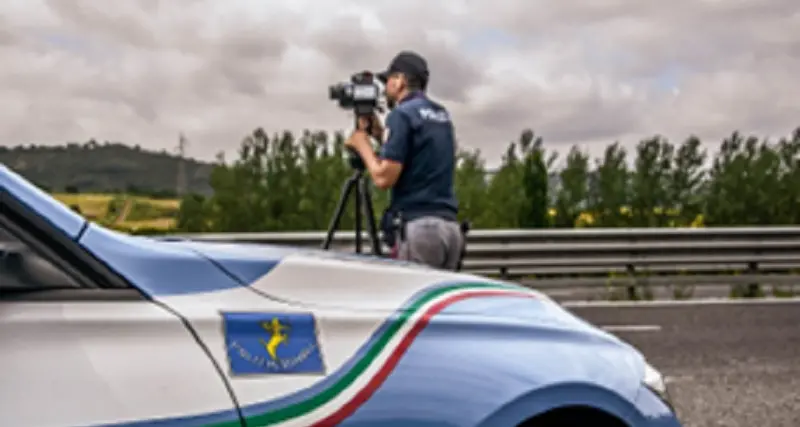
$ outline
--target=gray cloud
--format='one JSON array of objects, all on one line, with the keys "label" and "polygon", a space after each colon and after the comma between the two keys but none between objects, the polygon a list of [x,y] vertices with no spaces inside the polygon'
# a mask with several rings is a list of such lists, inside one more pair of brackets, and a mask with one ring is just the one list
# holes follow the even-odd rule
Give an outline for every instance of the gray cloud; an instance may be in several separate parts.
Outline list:
[{"label": "gray cloud", "polygon": [[181,130],[190,138],[192,155],[208,159],[221,149],[233,156],[242,137],[261,125],[271,133],[287,128],[298,132],[305,128],[339,129],[349,127],[350,119],[327,100],[326,85],[347,78],[353,71],[384,68],[397,51],[411,48],[427,57],[432,73],[431,94],[452,109],[462,147],[481,149],[491,166],[497,163],[507,143],[529,126],[545,139],[545,145],[562,150],[579,143],[598,156],[606,144],[618,139],[628,146],[655,132],[679,140],[693,133],[707,139],[718,139],[735,130],[783,136],[800,123],[800,8],[795,0],[767,0],[646,2],[633,0],[576,1],[512,0],[455,0],[437,3],[348,0],[278,2],[239,0],[222,3],[209,0],[125,1],[111,8],[97,0],[32,0],[0,8],[0,139],[4,144],[65,142],[92,138],[124,141],[152,149],[173,148]]},{"label": "gray cloud", "polygon": [[2,15],[0,15],[0,47],[13,45],[16,41],[16,37],[14,33],[10,29],[9,31],[8,25]]},{"label": "gray cloud", "polygon": [[85,34],[89,37],[97,37],[107,41],[115,42],[129,46],[146,49],[158,49],[158,41],[148,22],[145,13],[147,9],[141,9],[142,2],[133,3],[123,2],[116,8],[100,7],[97,1],[85,0],[64,1],[60,0],[47,0],[46,4],[60,20],[62,28]]}]

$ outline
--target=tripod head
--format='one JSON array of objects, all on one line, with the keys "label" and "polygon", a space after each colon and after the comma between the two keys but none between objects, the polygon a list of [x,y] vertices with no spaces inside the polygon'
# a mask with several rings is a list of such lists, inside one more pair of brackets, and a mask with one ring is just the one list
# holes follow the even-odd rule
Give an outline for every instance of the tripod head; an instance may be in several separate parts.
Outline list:
[{"label": "tripod head", "polygon": [[362,173],[365,169],[365,165],[359,154],[353,150],[348,148],[348,162],[351,168]]}]

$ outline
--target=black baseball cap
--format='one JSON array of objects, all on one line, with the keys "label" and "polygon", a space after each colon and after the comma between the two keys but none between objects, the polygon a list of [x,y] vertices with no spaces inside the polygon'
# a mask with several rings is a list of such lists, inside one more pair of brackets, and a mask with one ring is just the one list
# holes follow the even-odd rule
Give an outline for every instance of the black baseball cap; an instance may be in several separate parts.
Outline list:
[{"label": "black baseball cap", "polygon": [[417,79],[424,85],[428,82],[429,72],[427,62],[423,57],[416,53],[411,51],[402,51],[394,57],[386,71],[380,72],[377,76],[380,81],[385,84],[391,74],[398,72]]}]

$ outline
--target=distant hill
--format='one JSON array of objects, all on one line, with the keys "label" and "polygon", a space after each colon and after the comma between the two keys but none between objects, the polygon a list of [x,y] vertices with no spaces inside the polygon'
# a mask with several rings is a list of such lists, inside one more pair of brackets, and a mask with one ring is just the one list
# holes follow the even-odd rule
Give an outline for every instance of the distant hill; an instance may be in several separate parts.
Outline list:
[{"label": "distant hill", "polygon": [[[91,141],[83,144],[71,143],[61,146],[32,146],[0,147],[0,162],[48,191],[73,193],[102,192],[126,192],[145,195],[168,197],[175,196],[177,186],[179,157],[165,151],[157,152],[117,143],[99,143]],[[187,191],[204,194],[211,194],[209,182],[212,164],[185,158],[185,179]]]}]

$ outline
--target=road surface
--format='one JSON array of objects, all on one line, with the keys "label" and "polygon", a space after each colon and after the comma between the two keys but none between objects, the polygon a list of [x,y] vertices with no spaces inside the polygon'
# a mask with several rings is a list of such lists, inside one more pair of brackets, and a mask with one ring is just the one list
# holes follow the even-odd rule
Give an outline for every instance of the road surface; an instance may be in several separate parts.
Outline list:
[{"label": "road surface", "polygon": [[669,302],[621,305],[563,302],[566,308],[594,324],[605,328],[639,348],[652,363],[665,374],[680,416],[686,427],[800,427],[800,300],[776,300],[774,301],[733,303]]}]

